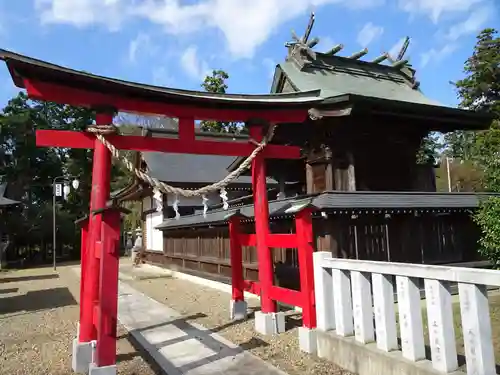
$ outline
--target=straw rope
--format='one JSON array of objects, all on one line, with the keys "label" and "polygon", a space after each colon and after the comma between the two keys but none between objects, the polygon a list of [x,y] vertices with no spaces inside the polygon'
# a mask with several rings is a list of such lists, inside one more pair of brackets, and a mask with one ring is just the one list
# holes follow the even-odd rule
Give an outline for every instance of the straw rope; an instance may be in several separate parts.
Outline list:
[{"label": "straw rope", "polygon": [[[150,176],[138,168],[129,160],[120,154],[118,149],[106,139],[106,135],[117,134],[117,127],[113,125],[93,125],[88,127],[87,131],[95,135],[98,140],[105,145],[114,157],[122,162],[128,170],[141,180],[149,184],[154,188],[158,189],[163,193],[186,197],[201,197],[212,192],[222,190],[228,185],[239,177],[250,167],[252,162],[256,157],[272,139],[274,135],[276,124],[271,124],[266,135],[265,135],[260,143],[252,139],[248,140],[257,146],[252,152],[240,165],[237,169],[230,173],[224,178],[217,182],[200,188],[195,190],[187,190],[172,186]],[[200,168],[204,167],[201,164]]]}]

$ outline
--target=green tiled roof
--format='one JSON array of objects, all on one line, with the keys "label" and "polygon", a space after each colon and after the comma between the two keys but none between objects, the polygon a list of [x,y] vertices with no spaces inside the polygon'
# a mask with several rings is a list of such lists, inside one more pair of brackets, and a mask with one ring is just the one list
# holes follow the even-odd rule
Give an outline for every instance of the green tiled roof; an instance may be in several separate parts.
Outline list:
[{"label": "green tiled roof", "polygon": [[322,98],[329,98],[349,94],[374,98],[437,106],[443,105],[426,97],[419,89],[412,84],[411,77],[400,69],[393,66],[318,53],[315,61],[301,67],[292,59],[278,65],[272,92],[279,91],[278,83],[283,73],[287,77],[294,88],[299,91],[320,90]]}]

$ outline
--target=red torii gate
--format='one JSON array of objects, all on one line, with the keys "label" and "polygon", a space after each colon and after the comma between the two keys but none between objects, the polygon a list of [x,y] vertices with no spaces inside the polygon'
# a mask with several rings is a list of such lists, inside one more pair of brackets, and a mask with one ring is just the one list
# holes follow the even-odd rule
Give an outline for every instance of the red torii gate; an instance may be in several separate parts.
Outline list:
[{"label": "red torii gate", "polygon": [[[221,121],[239,121],[247,123],[251,137],[258,142],[262,141],[265,124],[299,123],[305,120],[311,107],[320,102],[319,91],[274,95],[229,95],[170,89],[138,84],[94,75],[66,68],[0,49],[0,59],[4,60],[17,87],[24,88],[30,98],[92,108],[96,111],[96,125],[110,125],[117,111],[167,115],[179,118],[179,139],[151,138],[136,136],[107,135],[106,139],[118,149],[180,153],[244,156],[250,156],[256,145],[196,140],[194,119],[209,119]],[[78,335],[73,348],[73,371],[95,374],[115,374],[119,251],[118,244],[120,229],[120,211],[117,207],[106,208],[110,190],[111,152],[92,134],[84,132],[37,130],[37,146],[94,149],[90,216],[82,222],[80,321]],[[300,159],[300,150],[295,146],[267,145],[252,162],[252,177],[255,213],[256,235],[239,235],[237,215],[230,218],[233,277],[233,303],[242,302],[245,286],[241,266],[241,245],[253,245],[257,247],[259,266],[259,281],[257,285],[261,298],[261,322],[255,325],[266,331],[277,312],[275,301],[294,302],[304,308],[304,325],[308,328],[315,328],[313,292],[311,211],[308,207],[296,216],[296,235],[274,235],[270,233],[266,183],[265,158]],[[299,247],[302,292],[295,292],[273,286],[273,266],[269,249],[274,246]]]}]

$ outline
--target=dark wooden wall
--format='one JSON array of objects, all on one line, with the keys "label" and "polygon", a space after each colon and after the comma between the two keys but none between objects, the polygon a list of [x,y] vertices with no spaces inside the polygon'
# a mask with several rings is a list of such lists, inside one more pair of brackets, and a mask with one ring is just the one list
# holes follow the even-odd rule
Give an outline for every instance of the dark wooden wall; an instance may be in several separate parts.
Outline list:
[{"label": "dark wooden wall", "polygon": [[[316,250],[330,251],[337,257],[357,259],[434,264],[457,263],[478,260],[476,251],[479,231],[466,212],[447,214],[424,213],[417,215],[410,213],[387,215],[360,215],[356,217],[349,215],[331,216],[327,219],[315,218],[313,222]],[[196,274],[217,276],[228,279],[231,275],[228,227],[215,227],[166,231],[164,239],[164,253],[148,252],[147,260],[154,263],[192,272]],[[298,288],[298,261],[296,249],[271,249],[275,267],[276,285]],[[244,277],[249,280],[258,280],[257,256],[255,247],[247,247],[243,249]],[[293,233],[294,225],[291,219],[271,222],[271,230],[275,233]],[[243,228],[248,233],[253,232],[253,224],[246,224]]]},{"label": "dark wooden wall", "polygon": [[465,262],[477,260],[477,242],[479,238],[479,231],[467,212],[441,214],[429,213],[418,214],[410,213],[387,215],[379,215],[339,216],[323,220],[315,220],[316,235],[322,239],[321,250],[331,251],[335,256],[344,258],[400,262],[432,264],[439,264]]},{"label": "dark wooden wall", "polygon": [[[182,229],[164,232],[164,253],[152,252],[147,252],[147,259],[155,263],[172,266],[199,274],[209,274],[229,278],[231,274],[228,227],[214,227],[210,228]],[[255,247],[243,247],[243,255],[244,277],[248,280],[258,280],[257,254]],[[275,264],[280,262],[293,264],[297,264],[297,256],[296,249],[272,249],[273,260]],[[271,230],[275,233],[293,233],[294,227],[292,219],[271,223]],[[254,233],[254,224],[244,224],[241,229],[247,233]]]},{"label": "dark wooden wall", "polygon": [[[346,117],[328,118],[303,124],[296,127],[289,127],[286,133],[280,128],[275,138],[278,143],[290,142],[303,148],[305,158],[303,167],[297,164],[297,174],[303,174],[306,178],[305,184],[307,193],[318,193],[326,190],[357,191],[436,191],[432,165],[418,166],[416,156],[423,137],[429,132],[426,123],[389,117],[357,116],[359,117]],[[283,168],[277,161],[269,169],[270,175]]]}]

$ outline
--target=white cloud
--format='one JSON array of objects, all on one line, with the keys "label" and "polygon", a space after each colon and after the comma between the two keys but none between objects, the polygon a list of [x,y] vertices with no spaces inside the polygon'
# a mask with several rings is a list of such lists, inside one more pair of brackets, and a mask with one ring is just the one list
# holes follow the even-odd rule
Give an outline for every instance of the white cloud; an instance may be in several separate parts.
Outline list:
[{"label": "white cloud", "polygon": [[378,38],[382,35],[384,31],[384,27],[374,25],[372,22],[367,22],[359,32],[357,37],[357,41],[362,47],[366,47],[372,42]]},{"label": "white cloud", "polygon": [[438,49],[433,48],[421,54],[421,58],[420,62],[422,67],[424,67],[430,63],[438,63],[451,54],[459,47],[455,44],[448,44]]},{"label": "white cloud", "polygon": [[227,48],[233,57],[240,58],[252,57],[256,48],[266,41],[276,30],[280,25],[308,12],[312,8],[317,8],[329,4],[336,4],[350,8],[365,9],[383,4],[384,0],[222,0],[200,0],[196,3],[188,3],[178,0],[102,0],[35,0],[42,23],[60,23],[71,24],[81,27],[93,24],[102,24],[115,29],[122,25],[125,20],[132,17],[145,19],[162,27],[166,33],[175,35],[198,32],[205,32],[209,29],[215,29],[223,34]]},{"label": "white cloud", "polygon": [[418,14],[428,16],[436,24],[444,14],[455,14],[468,11],[474,8],[478,4],[486,0],[398,0],[399,7],[404,11],[417,16]]},{"label": "white cloud", "polygon": [[484,7],[476,10],[472,12],[466,20],[455,25],[451,27],[448,31],[446,35],[447,39],[454,41],[465,35],[466,35],[478,32],[485,24],[490,18],[491,14],[491,9],[488,7]]},{"label": "white cloud", "polygon": [[140,54],[151,56],[155,52],[157,48],[152,42],[150,35],[140,32],[134,39],[130,41],[129,45],[128,54],[128,60],[133,63],[135,63],[137,59]]},{"label": "white cloud", "polygon": [[[489,6],[484,6],[472,11],[465,20],[450,27],[444,34],[444,39],[447,44],[440,48],[433,48],[421,54],[421,66],[423,67],[432,62],[439,62],[454,52],[458,47],[457,41],[463,36],[478,32],[490,18],[492,10]],[[439,32],[438,35],[443,35],[443,32]]]},{"label": "white cloud", "polygon": [[189,77],[200,81],[204,79],[206,75],[210,73],[208,65],[204,60],[199,59],[197,52],[197,48],[194,46],[190,46],[182,53],[180,61],[181,67]]},{"label": "white cloud", "polygon": [[70,24],[79,27],[83,27],[95,24],[104,24],[112,31],[118,30],[125,16],[126,9],[123,8],[130,0],[35,0],[35,8],[39,13],[42,24],[60,23],[61,24]]}]

